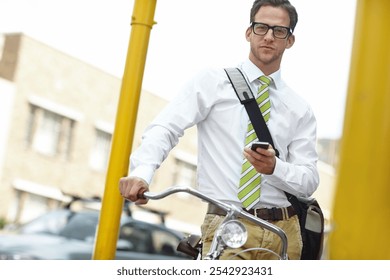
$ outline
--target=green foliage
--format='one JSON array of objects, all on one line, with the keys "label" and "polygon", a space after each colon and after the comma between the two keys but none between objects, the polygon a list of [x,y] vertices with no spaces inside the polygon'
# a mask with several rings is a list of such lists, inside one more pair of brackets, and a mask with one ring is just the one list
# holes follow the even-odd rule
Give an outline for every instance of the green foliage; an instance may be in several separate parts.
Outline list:
[{"label": "green foliage", "polygon": [[0,217],[0,229],[3,229],[4,228],[6,224],[6,220],[4,218]]}]

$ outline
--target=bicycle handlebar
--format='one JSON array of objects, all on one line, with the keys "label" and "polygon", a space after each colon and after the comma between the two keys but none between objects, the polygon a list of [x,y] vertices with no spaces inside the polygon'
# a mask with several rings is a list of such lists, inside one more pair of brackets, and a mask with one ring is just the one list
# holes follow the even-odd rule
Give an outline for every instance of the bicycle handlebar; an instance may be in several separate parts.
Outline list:
[{"label": "bicycle handlebar", "polygon": [[284,231],[280,228],[266,221],[252,215],[247,212],[241,208],[239,208],[234,205],[225,203],[216,199],[205,196],[204,194],[190,187],[182,186],[173,186],[159,193],[153,193],[148,191],[143,193],[144,197],[152,200],[156,200],[164,198],[175,193],[181,192],[185,192],[190,194],[215,205],[223,209],[227,212],[233,211],[238,216],[246,219],[257,224],[266,229],[269,230],[279,236],[282,241],[282,245],[281,252],[280,256],[282,260],[288,260],[287,253],[287,237]]}]

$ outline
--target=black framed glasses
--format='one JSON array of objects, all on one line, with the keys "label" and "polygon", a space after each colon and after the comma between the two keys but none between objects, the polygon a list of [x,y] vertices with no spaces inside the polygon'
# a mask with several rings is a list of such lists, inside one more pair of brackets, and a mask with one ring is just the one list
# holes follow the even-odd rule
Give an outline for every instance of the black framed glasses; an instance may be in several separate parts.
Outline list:
[{"label": "black framed glasses", "polygon": [[272,29],[274,37],[280,39],[284,39],[288,37],[292,32],[291,28],[282,26],[269,26],[268,24],[257,22],[252,22],[252,26],[253,32],[257,35],[262,35],[260,36],[266,35],[269,29]]}]

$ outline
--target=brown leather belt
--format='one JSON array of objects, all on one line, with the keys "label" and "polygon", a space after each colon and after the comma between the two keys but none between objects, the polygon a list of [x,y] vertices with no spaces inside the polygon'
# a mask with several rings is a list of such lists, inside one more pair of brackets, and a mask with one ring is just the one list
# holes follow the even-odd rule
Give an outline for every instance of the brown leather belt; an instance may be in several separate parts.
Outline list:
[{"label": "brown leather belt", "polygon": [[[246,210],[244,209],[247,212],[255,216],[264,220],[274,221],[287,219],[297,214],[292,206],[287,206],[289,207],[279,208],[262,208]],[[207,211],[207,214],[212,214],[217,215],[224,216],[226,215],[226,211],[215,205],[209,203]]]}]

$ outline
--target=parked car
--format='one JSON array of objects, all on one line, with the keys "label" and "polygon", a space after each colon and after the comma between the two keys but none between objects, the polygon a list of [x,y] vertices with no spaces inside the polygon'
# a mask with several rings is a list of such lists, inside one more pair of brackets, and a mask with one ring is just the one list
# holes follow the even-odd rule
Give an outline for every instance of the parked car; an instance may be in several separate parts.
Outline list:
[{"label": "parked car", "polygon": [[[70,206],[51,211],[21,226],[14,233],[6,233],[0,234],[0,260],[21,259],[39,259],[52,260],[56,259],[67,260],[74,260],[91,259],[94,245],[94,241],[99,218],[99,212],[91,210],[82,210],[78,211],[72,210]],[[175,250],[180,240],[184,238],[184,234],[167,228],[163,223],[159,224],[154,224],[134,219],[129,215],[124,214],[121,219],[119,237],[117,244],[116,259],[140,260],[157,259],[189,259],[189,257]]]}]

